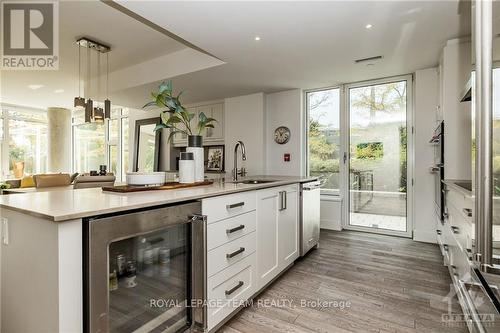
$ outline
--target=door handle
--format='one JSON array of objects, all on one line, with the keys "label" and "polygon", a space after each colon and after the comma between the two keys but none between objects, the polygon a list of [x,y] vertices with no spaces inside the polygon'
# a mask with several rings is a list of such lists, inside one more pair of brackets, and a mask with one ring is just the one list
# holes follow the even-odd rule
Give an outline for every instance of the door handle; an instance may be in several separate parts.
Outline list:
[{"label": "door handle", "polygon": [[226,233],[229,234],[230,234],[237,231],[241,230],[245,228],[245,225],[239,225],[239,226],[229,229],[226,230]]},{"label": "door handle", "polygon": [[231,205],[226,205],[226,208],[227,210],[235,208],[244,206],[244,202],[238,202],[240,203],[229,204]]},{"label": "door handle", "polygon": [[343,154],[343,163],[346,164],[347,158],[347,154],[345,151]]},{"label": "door handle", "polygon": [[282,205],[283,209],[281,210],[286,210],[287,208],[287,192],[285,191],[283,191],[283,207]]},{"label": "door handle", "polygon": [[279,194],[279,211],[282,211],[287,209],[287,192],[285,191],[280,191]]},{"label": "door handle", "polygon": [[232,258],[241,253],[245,251],[245,248],[243,247],[239,247],[241,248],[231,253],[226,254],[226,258],[228,259]]},{"label": "door handle", "polygon": [[225,295],[228,296],[230,295],[240,288],[244,285],[244,282],[243,281],[239,281],[237,285],[230,289],[225,291]]},{"label": "door handle", "polygon": [[459,227],[453,226],[451,226],[452,231],[454,234],[458,234],[460,231]]}]

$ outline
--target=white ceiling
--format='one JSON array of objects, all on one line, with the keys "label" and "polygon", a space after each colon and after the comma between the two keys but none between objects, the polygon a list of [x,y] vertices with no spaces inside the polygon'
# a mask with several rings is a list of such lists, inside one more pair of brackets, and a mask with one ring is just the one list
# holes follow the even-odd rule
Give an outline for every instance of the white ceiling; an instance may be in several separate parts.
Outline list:
[{"label": "white ceiling", "polygon": [[[59,54],[60,63],[58,71],[3,71],[1,77],[1,102],[37,107],[58,106],[70,106],[78,90],[78,49],[75,43],[76,39],[84,36],[111,46],[112,50],[109,54],[111,71],[122,69],[166,54],[170,54],[186,48],[184,45],[160,33],[99,1],[59,1],[59,45],[60,49]],[[36,90],[29,89],[27,85],[44,85]],[[56,94],[54,90],[65,90]]]},{"label": "white ceiling", "polygon": [[[270,92],[293,88],[316,88],[342,83],[409,73],[416,70],[437,65],[439,54],[446,40],[470,34],[470,22],[464,14],[460,19],[458,1],[341,1],[319,2],[306,1],[292,2],[210,2],[119,1],[122,5],[151,21],[176,34],[225,61],[224,65],[174,78],[174,87],[188,91],[187,100],[192,102],[215,99],[260,91]],[[384,59],[369,67],[364,64],[355,64],[354,59],[382,55]],[[152,89],[153,84],[138,90],[127,92],[131,100]],[[254,36],[261,36],[261,41],[255,41]],[[365,29],[366,24],[373,25],[372,29]]]},{"label": "white ceiling", "polygon": [[[470,34],[470,21],[458,15],[458,0],[445,1],[343,1],[317,2],[311,1],[279,2],[224,2],[118,1],[125,7],[223,60],[226,64],[206,69],[197,68],[195,72],[174,77],[174,89],[186,90],[184,101],[188,103],[212,100],[257,92],[271,92],[295,88],[316,88],[342,83],[409,73],[436,65],[445,40]],[[60,2],[61,54],[61,73],[38,72],[34,73],[10,72],[2,73],[2,91],[4,99],[14,96],[13,100],[33,100],[51,97],[52,104],[62,97],[52,93],[56,88],[72,92],[67,96],[74,96],[76,92],[74,57],[76,53],[73,42],[76,37],[84,35],[110,43],[113,48],[110,59],[114,69],[126,67],[177,51],[185,46],[112,8],[96,1]],[[134,107],[142,106],[159,82],[155,82],[112,93],[113,103]],[[354,59],[383,55],[383,59],[369,68],[364,64],[355,64]],[[34,92],[21,89],[29,84],[43,84],[50,81],[50,85]],[[366,24],[373,24],[373,29],[365,29]],[[262,38],[258,42],[253,39],[257,35]]]}]

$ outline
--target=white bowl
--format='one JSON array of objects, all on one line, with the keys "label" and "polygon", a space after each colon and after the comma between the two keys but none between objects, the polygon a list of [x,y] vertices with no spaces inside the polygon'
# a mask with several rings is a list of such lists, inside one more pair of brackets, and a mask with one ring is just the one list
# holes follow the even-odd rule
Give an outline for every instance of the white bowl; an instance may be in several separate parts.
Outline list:
[{"label": "white bowl", "polygon": [[132,185],[136,186],[141,185],[163,185],[165,182],[165,172],[127,172],[126,175],[126,182],[128,185]]}]

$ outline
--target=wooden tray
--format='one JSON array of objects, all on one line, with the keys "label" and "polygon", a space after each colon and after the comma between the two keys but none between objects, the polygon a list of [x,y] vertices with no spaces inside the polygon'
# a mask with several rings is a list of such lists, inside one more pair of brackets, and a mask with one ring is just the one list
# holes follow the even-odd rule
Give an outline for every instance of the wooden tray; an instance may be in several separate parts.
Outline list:
[{"label": "wooden tray", "polygon": [[214,181],[204,181],[202,182],[190,183],[188,184],[176,182],[168,182],[160,186],[136,186],[124,185],[109,187],[102,187],[103,192],[104,191],[122,193],[140,192],[144,191],[163,190],[170,190],[184,188],[196,187],[201,186],[212,185]]}]

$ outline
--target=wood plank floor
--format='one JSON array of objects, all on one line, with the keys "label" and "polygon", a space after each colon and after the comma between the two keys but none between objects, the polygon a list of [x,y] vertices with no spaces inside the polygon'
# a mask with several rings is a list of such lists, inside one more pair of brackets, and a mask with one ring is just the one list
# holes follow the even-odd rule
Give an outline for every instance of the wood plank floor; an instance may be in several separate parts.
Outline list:
[{"label": "wood plank floor", "polygon": [[[452,313],[462,313],[455,297],[447,301],[452,286],[448,271],[442,264],[442,259],[437,245],[415,242],[408,239],[366,233],[346,231],[338,232],[322,230],[320,248],[312,252],[296,264],[255,299],[252,305],[242,310],[218,331],[226,333],[263,333],[286,332],[291,333],[306,332],[339,333],[350,332],[399,333],[428,332],[443,333],[452,332],[456,333],[467,332],[466,326],[449,328],[442,321],[442,314],[447,314],[450,306]],[[340,301],[350,302],[350,307],[340,307]],[[305,301],[319,301],[326,303],[318,304],[309,303],[303,306]],[[272,306],[261,306],[267,301]],[[338,301],[337,307],[332,303],[326,302]]]}]

